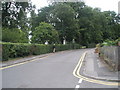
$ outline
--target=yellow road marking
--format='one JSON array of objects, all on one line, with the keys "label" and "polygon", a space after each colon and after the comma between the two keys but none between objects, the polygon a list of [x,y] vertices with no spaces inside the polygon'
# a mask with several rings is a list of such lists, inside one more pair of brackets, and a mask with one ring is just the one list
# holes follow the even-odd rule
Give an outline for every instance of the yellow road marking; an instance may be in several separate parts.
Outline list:
[{"label": "yellow road marking", "polygon": [[[114,86],[118,85],[116,86],[120,85],[120,83],[113,82],[109,82],[98,80],[93,79],[85,77],[85,76],[80,75],[79,71],[80,71],[82,64],[83,61],[85,57],[86,53],[87,52],[85,52],[80,59],[78,63],[73,72],[73,75],[78,78],[81,78],[86,81],[95,83],[99,84],[108,85],[116,85]],[[17,66],[31,62],[38,60],[38,58],[34,59],[32,59],[32,60],[20,63],[8,66],[0,68],[0,70],[1,70],[13,67]],[[47,56],[40,58],[42,59],[48,57],[48,54]]]},{"label": "yellow road marking", "polygon": [[89,78],[81,75],[80,72],[80,71],[82,64],[87,52],[83,53],[83,54],[75,68],[73,72],[73,75],[78,78],[81,78],[86,81],[99,84],[108,85],[119,86],[120,84],[120,83],[116,82],[110,82],[98,80]]},{"label": "yellow road marking", "polygon": [[[13,67],[24,64],[38,60],[39,56],[38,58],[29,60],[29,61],[22,62],[8,66],[2,67],[0,67],[0,71],[1,70]],[[53,55],[53,52],[52,54],[45,56],[41,57],[41,59],[45,58],[51,55]],[[65,51],[62,51],[59,53],[63,53]]]},{"label": "yellow road marking", "polygon": [[[17,66],[31,62],[38,60],[40,60],[38,58],[40,58],[40,57],[36,58],[37,59],[31,59],[31,60],[19,63],[8,66],[2,67],[0,69],[1,70],[13,67]],[[41,58],[41,59],[48,57],[50,55],[45,56],[41,57]]]}]

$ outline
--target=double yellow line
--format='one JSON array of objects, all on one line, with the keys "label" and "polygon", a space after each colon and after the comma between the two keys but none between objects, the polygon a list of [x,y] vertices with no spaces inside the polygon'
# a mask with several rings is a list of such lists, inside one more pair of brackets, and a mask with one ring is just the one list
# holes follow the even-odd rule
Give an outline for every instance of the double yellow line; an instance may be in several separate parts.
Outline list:
[{"label": "double yellow line", "polygon": [[120,84],[120,83],[116,82],[111,82],[99,80],[89,78],[84,76],[80,74],[80,70],[82,66],[83,61],[87,53],[88,52],[84,52],[78,63],[73,72],[73,75],[76,77],[81,79],[81,78],[85,81],[86,81],[99,84],[106,85],[119,86]]}]

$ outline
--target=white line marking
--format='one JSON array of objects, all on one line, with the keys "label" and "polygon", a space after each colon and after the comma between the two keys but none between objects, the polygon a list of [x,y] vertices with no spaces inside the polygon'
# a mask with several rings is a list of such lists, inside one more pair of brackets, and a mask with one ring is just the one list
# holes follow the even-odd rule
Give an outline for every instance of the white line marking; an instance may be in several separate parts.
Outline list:
[{"label": "white line marking", "polygon": [[77,84],[75,88],[80,88],[79,84],[78,86]]},{"label": "white line marking", "polygon": [[78,83],[82,83],[82,79],[83,81],[82,77],[81,79],[79,79]]}]

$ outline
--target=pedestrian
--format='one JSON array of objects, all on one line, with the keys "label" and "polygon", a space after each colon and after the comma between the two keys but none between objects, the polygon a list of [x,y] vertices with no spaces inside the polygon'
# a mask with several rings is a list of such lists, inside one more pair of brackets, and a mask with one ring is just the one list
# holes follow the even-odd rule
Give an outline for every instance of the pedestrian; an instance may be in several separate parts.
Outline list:
[{"label": "pedestrian", "polygon": [[55,44],[53,46],[53,53],[55,53],[56,49]]}]

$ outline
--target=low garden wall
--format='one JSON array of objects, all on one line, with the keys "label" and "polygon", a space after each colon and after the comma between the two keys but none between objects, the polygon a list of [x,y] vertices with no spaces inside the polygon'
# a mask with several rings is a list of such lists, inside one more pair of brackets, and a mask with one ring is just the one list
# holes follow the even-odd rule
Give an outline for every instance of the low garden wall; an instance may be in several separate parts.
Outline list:
[{"label": "low garden wall", "polygon": [[103,46],[105,47],[101,47],[100,50],[100,56],[103,57],[103,58],[108,65],[109,63],[109,67],[110,66],[114,69],[112,70],[118,71],[116,70],[120,70],[120,47],[118,46]]}]

